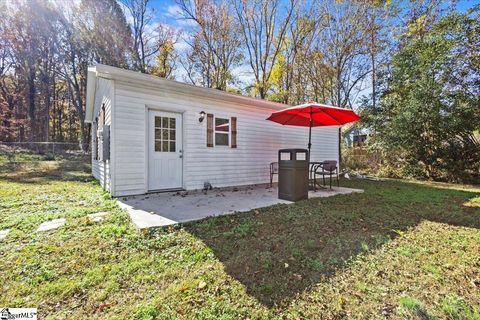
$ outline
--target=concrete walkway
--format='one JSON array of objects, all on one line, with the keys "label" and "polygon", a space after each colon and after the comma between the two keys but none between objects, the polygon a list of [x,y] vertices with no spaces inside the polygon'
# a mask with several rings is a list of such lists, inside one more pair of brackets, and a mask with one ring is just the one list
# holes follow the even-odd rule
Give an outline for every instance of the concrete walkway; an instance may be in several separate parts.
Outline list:
[{"label": "concrete walkway", "polygon": [[58,218],[60,219],[55,219],[47,221],[44,222],[40,224],[37,230],[37,232],[43,232],[57,229],[62,226],[66,223],[66,219],[64,218]]},{"label": "concrete walkway", "polygon": [[[140,229],[164,226],[191,221],[198,220],[211,216],[216,216],[248,211],[277,204],[291,204],[292,202],[279,199],[277,196],[278,192],[276,187],[272,188],[268,188],[264,186],[250,186],[244,187],[211,190],[206,194],[200,191],[195,191],[171,193],[158,193],[138,196],[122,197],[118,199],[119,206],[127,210],[135,226]],[[309,198],[322,197],[327,197],[342,194],[347,194],[364,191],[359,189],[341,188],[334,187],[332,190],[327,189],[314,192],[309,191]]]},{"label": "concrete walkway", "polygon": [[[40,224],[36,230],[36,232],[43,232],[57,229],[66,224],[66,219],[64,218],[59,218],[57,219],[49,220],[44,222]],[[104,219],[108,214],[108,212],[95,212],[97,213],[87,214],[87,218],[92,222],[100,222],[104,220]],[[5,239],[11,230],[12,229],[3,229],[5,230],[0,230],[0,240],[1,240]]]},{"label": "concrete walkway", "polygon": [[11,229],[3,229],[5,230],[0,230],[0,240],[4,239],[9,233]]}]

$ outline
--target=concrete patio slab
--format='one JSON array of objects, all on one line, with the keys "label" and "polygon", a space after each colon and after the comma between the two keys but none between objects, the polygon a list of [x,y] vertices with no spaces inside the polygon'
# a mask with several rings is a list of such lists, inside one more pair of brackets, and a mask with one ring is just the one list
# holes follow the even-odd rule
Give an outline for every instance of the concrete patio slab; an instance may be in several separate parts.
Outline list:
[{"label": "concrete patio slab", "polygon": [[0,240],[4,239],[7,236],[11,229],[3,229],[5,230],[0,230]]},{"label": "concrete patio slab", "polygon": [[37,230],[37,232],[42,232],[56,229],[65,224],[66,220],[63,218],[58,218],[60,219],[56,219],[48,221],[41,223]]},{"label": "concrete patio slab", "polygon": [[[119,206],[128,212],[134,225],[140,229],[164,226],[198,220],[211,216],[225,215],[240,212],[245,212],[253,209],[265,207],[277,204],[290,204],[294,202],[278,199],[278,191],[276,187],[272,188],[268,188],[264,186],[249,186],[244,187],[221,189],[217,189],[210,191],[206,194],[200,191],[157,193],[138,196],[123,197],[118,199]],[[348,194],[358,192],[363,192],[363,190],[339,187],[341,188],[323,189],[315,192],[309,191],[309,198],[326,197],[342,194]]]}]

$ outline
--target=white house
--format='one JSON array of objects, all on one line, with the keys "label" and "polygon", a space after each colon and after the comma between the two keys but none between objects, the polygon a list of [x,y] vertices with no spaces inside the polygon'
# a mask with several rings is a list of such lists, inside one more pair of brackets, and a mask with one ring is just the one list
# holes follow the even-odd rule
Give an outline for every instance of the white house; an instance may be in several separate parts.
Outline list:
[{"label": "white house", "polygon": [[350,124],[343,127],[342,130],[345,144],[349,147],[360,147],[364,145],[369,135],[369,130],[366,128],[360,126],[356,123],[350,123]]},{"label": "white house", "polygon": [[[214,187],[223,187],[265,183],[269,181],[269,164],[277,160],[279,148],[307,148],[308,128],[282,125],[265,120],[272,112],[283,109],[286,105],[200,87],[104,65],[97,65],[89,68],[88,74],[86,110],[86,122],[92,123],[92,173],[105,189],[115,196],[142,194],[153,191],[183,189],[187,190],[203,188],[206,181]],[[312,129],[312,160],[339,160],[339,127],[316,127]]]}]

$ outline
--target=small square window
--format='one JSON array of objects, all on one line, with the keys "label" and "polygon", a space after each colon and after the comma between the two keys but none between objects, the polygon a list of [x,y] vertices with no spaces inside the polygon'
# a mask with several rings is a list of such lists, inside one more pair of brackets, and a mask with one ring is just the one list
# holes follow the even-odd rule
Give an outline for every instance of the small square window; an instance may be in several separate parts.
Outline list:
[{"label": "small square window", "polygon": [[218,146],[229,146],[230,123],[229,119],[221,118],[215,118],[215,145]]}]

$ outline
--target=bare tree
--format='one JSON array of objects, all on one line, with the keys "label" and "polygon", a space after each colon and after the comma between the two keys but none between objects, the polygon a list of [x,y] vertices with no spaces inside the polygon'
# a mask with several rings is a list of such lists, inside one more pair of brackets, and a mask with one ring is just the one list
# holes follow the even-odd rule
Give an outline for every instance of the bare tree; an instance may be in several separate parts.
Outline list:
[{"label": "bare tree", "polygon": [[309,52],[306,57],[306,61],[310,61],[308,65],[302,65],[302,69],[305,75],[308,79],[309,89],[306,96],[306,100],[311,100],[323,103],[331,103],[332,84],[332,80],[334,77],[334,69],[325,63],[324,57],[320,49],[316,47]]},{"label": "bare tree", "polygon": [[155,56],[159,50],[158,46],[155,42],[155,36],[149,32],[148,27],[151,23],[153,16],[153,12],[148,6],[150,0],[122,0],[122,2],[132,18],[131,26],[133,38],[132,58],[133,62],[133,68],[143,73],[146,72],[149,64],[149,60]]},{"label": "bare tree", "polygon": [[155,59],[155,63],[150,69],[148,73],[161,77],[166,78],[174,78],[173,72],[176,68],[176,65],[179,57],[174,45],[178,43],[181,33],[181,32],[173,29],[164,25],[159,25],[157,28],[158,40],[157,38],[158,44],[157,45],[159,50]]},{"label": "bare tree", "polygon": [[191,48],[184,59],[184,63],[188,78],[193,83],[226,91],[228,83],[234,83],[233,68],[238,65],[242,58],[241,50],[240,46],[241,44],[238,26],[234,18],[230,13],[230,8],[226,1],[221,0],[217,1],[213,0],[177,0],[177,4],[180,6],[184,18],[193,21],[197,24],[197,29],[189,43]]},{"label": "bare tree", "polygon": [[[50,102],[49,89],[51,84],[50,77],[45,75],[43,67],[50,63],[51,58],[54,53],[54,45],[56,36],[55,21],[59,18],[51,3],[47,3],[37,0],[33,0],[28,2],[24,1],[13,3],[5,15],[6,23],[3,27],[3,39],[8,47],[8,53],[11,57],[9,69],[11,82],[8,84],[9,89],[23,87],[20,103],[26,106],[29,123],[29,140],[34,141],[38,139],[44,139],[48,131],[48,107]],[[9,95],[6,81],[2,81],[3,87],[2,91],[6,101],[13,101]],[[16,81],[15,85],[11,81]],[[23,140],[23,131],[21,135]]]},{"label": "bare tree", "polygon": [[326,66],[331,72],[330,85],[330,96],[327,102],[340,107],[351,107],[358,96],[365,88],[364,82],[367,76],[371,73],[371,69],[367,55],[368,51],[367,46],[368,22],[365,18],[367,14],[368,4],[362,3],[354,3],[350,1],[332,1],[324,2],[324,14],[326,14],[325,25],[320,34],[317,41],[316,50],[322,54],[317,56],[322,59],[322,64]]},{"label": "bare tree", "polygon": [[[21,97],[24,90],[24,84],[19,79],[14,67],[17,61],[11,44],[13,40],[9,22],[9,17],[3,14],[0,18],[0,107],[0,140],[5,141],[12,141],[16,138],[23,141],[24,137],[24,117],[21,106]],[[0,9],[6,13],[6,3],[0,3]]]},{"label": "bare tree", "polygon": [[307,76],[312,62],[309,55],[316,38],[322,27],[322,15],[318,13],[315,6],[298,6],[295,10],[288,28],[276,65],[274,65],[271,78],[273,92],[269,94],[268,99],[286,103],[300,103],[306,100],[308,95],[309,80]]},{"label": "bare tree", "polygon": [[393,38],[394,27],[387,24],[393,16],[397,14],[398,9],[397,4],[387,0],[377,0],[375,1],[371,1],[365,16],[366,32],[366,46],[370,64],[371,70],[370,78],[371,82],[370,86],[372,91],[370,100],[372,108],[375,109],[377,106],[379,84],[378,77],[385,69],[387,65],[389,57],[393,55]]},{"label": "bare tree", "polygon": [[269,83],[272,72],[272,68],[276,62],[282,47],[296,4],[297,0],[291,0],[287,1],[285,10],[281,10],[279,7],[283,2],[279,0],[234,0],[237,17],[245,43],[249,63],[255,79],[255,86],[258,92],[259,98],[266,98],[270,85]]}]

